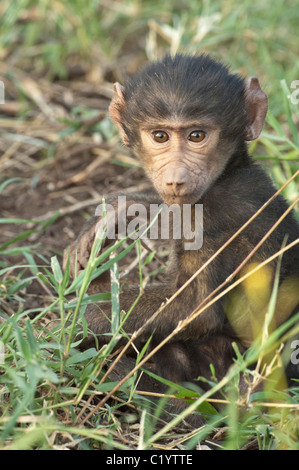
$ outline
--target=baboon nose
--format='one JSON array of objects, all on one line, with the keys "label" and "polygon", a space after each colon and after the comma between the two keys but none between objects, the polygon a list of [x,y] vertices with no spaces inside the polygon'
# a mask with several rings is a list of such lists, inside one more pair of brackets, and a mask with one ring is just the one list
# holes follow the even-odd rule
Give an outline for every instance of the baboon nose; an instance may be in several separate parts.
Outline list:
[{"label": "baboon nose", "polygon": [[174,195],[182,195],[185,191],[186,184],[183,182],[166,182],[168,189],[172,191]]},{"label": "baboon nose", "polygon": [[182,195],[186,192],[188,179],[187,176],[186,171],[183,169],[179,169],[181,170],[168,171],[166,175],[165,176],[165,184],[168,190],[169,191],[170,191],[175,195]]}]

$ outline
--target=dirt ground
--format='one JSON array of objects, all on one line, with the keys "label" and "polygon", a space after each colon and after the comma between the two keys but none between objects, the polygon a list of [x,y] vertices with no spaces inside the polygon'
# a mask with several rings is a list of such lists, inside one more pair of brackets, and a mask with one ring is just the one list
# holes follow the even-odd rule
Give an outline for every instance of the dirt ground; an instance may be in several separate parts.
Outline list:
[{"label": "dirt ground", "polygon": [[[0,196],[0,218],[17,218],[43,222],[49,219],[59,211],[61,215],[47,228],[17,243],[18,246],[36,245],[36,253],[44,255],[50,263],[51,256],[56,255],[61,263],[63,250],[75,240],[86,220],[93,214],[103,195],[124,189],[135,191],[149,187],[149,183],[135,158],[122,146],[107,113],[108,108],[113,91],[113,83],[103,80],[98,83],[89,79],[90,75],[85,75],[78,80],[71,80],[64,82],[48,82],[43,78],[35,80],[24,72],[14,69],[12,73],[18,78],[22,90],[26,96],[25,102],[19,102],[19,93],[14,81],[7,80],[5,84],[7,93],[5,104],[0,106],[4,117],[0,120],[0,184],[11,178],[20,178],[5,187]],[[26,308],[45,306],[44,293],[35,281],[24,292],[26,299]],[[28,229],[36,227],[29,223],[1,225],[0,244],[7,241]],[[24,264],[24,258],[15,257],[8,260],[11,265]],[[105,137],[104,127],[108,127],[109,138]],[[20,108],[25,115],[19,118]],[[126,264],[132,262],[128,257]]]}]

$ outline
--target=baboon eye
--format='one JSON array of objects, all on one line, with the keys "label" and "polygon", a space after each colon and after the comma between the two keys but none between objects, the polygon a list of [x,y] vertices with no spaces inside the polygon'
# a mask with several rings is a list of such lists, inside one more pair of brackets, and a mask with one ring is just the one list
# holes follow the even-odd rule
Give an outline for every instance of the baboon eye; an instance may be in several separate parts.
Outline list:
[{"label": "baboon eye", "polygon": [[198,130],[200,131],[194,131],[189,135],[188,139],[192,141],[193,142],[198,142],[196,143],[203,141],[206,135],[205,132]]},{"label": "baboon eye", "polygon": [[169,137],[167,133],[162,131],[156,131],[153,133],[153,137],[155,141],[159,143],[163,143],[169,140]]}]

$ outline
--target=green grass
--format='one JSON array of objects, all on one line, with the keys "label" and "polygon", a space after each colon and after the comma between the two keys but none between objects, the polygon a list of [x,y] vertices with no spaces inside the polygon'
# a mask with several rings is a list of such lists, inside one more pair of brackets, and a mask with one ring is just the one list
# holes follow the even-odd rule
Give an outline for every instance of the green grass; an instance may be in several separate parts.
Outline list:
[{"label": "green grass", "polygon": [[[279,364],[274,360],[267,372],[250,368],[270,348],[278,348],[281,334],[285,342],[298,328],[296,324],[299,314],[265,339],[261,334],[244,358],[236,349],[237,357],[235,364],[220,382],[211,383],[211,390],[203,394],[169,383],[178,396],[192,399],[190,407],[161,428],[154,427],[162,410],[150,410],[148,398],[137,395],[135,388],[135,374],[130,373],[122,384],[104,377],[104,366],[110,363],[110,355],[125,322],[119,312],[117,262],[128,248],[110,257],[112,251],[106,251],[97,257],[94,248],[87,269],[74,281],[70,281],[68,266],[63,274],[56,256],[52,257],[48,266],[37,266],[32,255],[32,247],[26,247],[24,254],[29,264],[15,267],[14,272],[28,267],[35,275],[25,279],[17,276],[9,279],[1,286],[3,307],[14,301],[20,304],[12,317],[2,311],[1,315],[5,320],[0,326],[0,337],[5,349],[5,362],[1,364],[0,387],[0,440],[2,448],[15,449],[39,449],[64,448],[64,434],[68,434],[67,445],[83,449],[99,447],[117,449],[134,447],[132,443],[122,443],[117,431],[122,424],[117,415],[123,408],[132,407],[132,412],[125,411],[126,420],[137,420],[137,409],[143,409],[143,427],[140,431],[138,449],[147,449],[171,434],[173,427],[177,425],[191,412],[198,409],[207,416],[207,425],[190,434],[184,445],[189,450],[220,426],[227,426],[226,435],[221,444],[224,449],[239,449],[256,436],[261,449],[280,448],[299,449],[297,440],[299,399],[298,388],[294,387],[290,396],[286,391],[267,390],[256,393],[254,387],[247,397],[241,396],[237,385],[241,374],[259,382],[260,378],[270,376]],[[108,345],[99,350],[91,348],[81,352],[76,349],[81,340],[77,334],[87,334],[84,313],[87,303],[94,301],[108,301],[108,294],[86,295],[90,280],[106,269],[113,270],[115,285],[111,287],[113,311],[111,326],[111,339]],[[33,312],[22,310],[22,288],[35,277],[53,289],[53,302],[47,307]],[[227,404],[223,411],[217,412],[207,401],[212,394],[220,389]],[[49,311],[54,312],[60,320],[54,326],[46,321]],[[93,409],[88,406],[88,399],[98,396],[102,404]],[[277,293],[274,288],[268,315],[274,307]],[[135,365],[141,365],[147,352],[145,348]],[[68,294],[76,293],[76,300],[67,300]],[[2,268],[1,275],[6,272],[8,268]],[[85,426],[78,426],[82,419]],[[140,242],[135,241],[129,249]],[[143,267],[140,263],[140,273]]]},{"label": "green grass", "polygon": [[247,74],[257,74],[266,90],[271,96],[271,110],[275,115],[282,111],[281,102],[278,95],[280,80],[285,79],[288,85],[294,80],[298,78],[299,66],[297,58],[297,29],[299,14],[299,7],[296,0],[269,2],[248,1],[240,3],[231,0],[221,1],[174,1],[167,4],[161,0],[92,1],[86,1],[83,5],[81,0],[52,2],[48,0],[21,0],[16,3],[3,0],[0,7],[0,43],[5,53],[12,53],[13,62],[25,68],[39,72],[47,68],[49,76],[58,75],[65,76],[67,63],[77,57],[83,62],[97,61],[102,57],[106,57],[111,62],[127,51],[134,50],[137,57],[146,54],[148,58],[154,58],[167,50],[174,52],[179,49],[189,52],[205,50],[228,63],[235,69]]},{"label": "green grass", "polygon": [[[32,221],[32,229],[24,229],[25,220],[1,218],[0,225],[15,223],[19,228],[19,235],[0,246],[0,317],[6,321],[0,323],[0,339],[4,348],[4,364],[0,364],[0,449],[48,449],[70,447],[82,449],[103,448],[150,448],[156,443],[163,443],[166,437],[190,450],[220,427],[226,430],[220,446],[225,449],[239,449],[255,437],[260,449],[298,449],[298,426],[299,388],[294,387],[291,394],[281,391],[267,390],[245,398],[240,396],[237,384],[240,373],[258,377],[258,373],[250,369],[250,365],[260,358],[269,343],[278,341],[274,333],[264,343],[260,337],[244,358],[239,353],[236,363],[221,383],[212,384],[212,392],[219,388],[228,404],[222,411],[214,413],[208,402],[209,394],[202,395],[196,390],[187,390],[172,384],[172,389],[182,396],[193,398],[191,408],[158,429],[155,425],[160,416],[160,410],[152,411],[150,407],[151,397],[141,396],[136,392],[136,374],[132,376],[108,397],[119,384],[104,376],[105,367],[111,363],[111,351],[122,329],[123,318],[118,304],[118,260],[136,246],[124,245],[120,253],[105,252],[99,259],[93,254],[86,270],[74,281],[70,281],[68,270],[64,273],[60,269],[61,255],[42,254],[39,245],[29,243],[29,236],[37,231],[43,231],[55,221],[59,214],[46,222]],[[46,75],[48,79],[67,77],[67,67],[75,62],[89,67],[101,61],[110,63],[116,71],[119,58],[126,57],[129,71],[134,56],[142,63],[167,51],[208,51],[245,75],[257,75],[269,97],[270,109],[264,131],[258,141],[251,144],[250,149],[254,156],[262,162],[279,187],[299,168],[298,106],[291,103],[289,97],[292,80],[299,79],[298,36],[299,4],[295,1],[260,2],[208,1],[175,1],[170,3],[159,1],[79,1],[21,0],[17,2],[1,1],[0,8],[0,59],[11,64],[10,79],[15,80],[13,67],[32,72],[34,76]],[[91,279],[107,268],[113,270],[115,282],[112,287],[113,316],[110,345],[98,351],[93,348],[83,352],[78,351],[81,333],[86,334],[84,314],[88,302],[108,300],[110,294],[87,296],[86,292]],[[187,413],[198,407],[209,413],[207,423],[202,429],[174,436],[173,429]],[[42,291],[51,293],[47,307],[24,309],[26,288],[34,281],[38,282]],[[139,421],[140,425],[137,441],[132,438],[122,439],[118,430],[125,424],[132,426]],[[298,179],[287,186],[283,195],[292,203],[298,195]],[[12,180],[1,181],[0,196],[8,190]],[[143,263],[139,252],[139,278],[142,289]],[[55,158],[55,150],[51,147],[45,158]],[[20,89],[20,101],[29,101]],[[91,412],[101,399],[102,404],[96,412]],[[147,353],[145,349],[139,359],[139,364]],[[107,140],[113,139],[108,126]],[[89,419],[83,426],[79,425],[88,415]],[[71,133],[75,124],[69,123]]]}]

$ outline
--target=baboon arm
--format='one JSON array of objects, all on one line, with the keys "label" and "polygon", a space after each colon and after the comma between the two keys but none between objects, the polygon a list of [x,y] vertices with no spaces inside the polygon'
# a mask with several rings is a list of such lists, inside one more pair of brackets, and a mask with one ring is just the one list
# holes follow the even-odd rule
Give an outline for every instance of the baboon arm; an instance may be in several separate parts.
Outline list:
[{"label": "baboon arm", "polygon": [[[65,270],[68,259],[70,263],[70,273],[71,277],[75,277],[82,269],[86,268],[94,241],[96,236],[100,236],[105,226],[105,221],[102,217],[95,215],[87,222],[74,243],[66,249],[64,250],[63,263],[63,269]],[[135,193],[125,192],[118,194],[112,194],[104,198],[106,207],[112,206],[114,213],[110,219],[115,227],[114,233],[117,233],[117,226],[119,210],[119,197],[125,197],[125,205],[121,209],[124,213],[123,215],[126,221],[126,212],[129,206],[135,203],[139,204],[143,204],[148,215],[150,214],[150,204],[160,204],[162,200],[155,191],[151,191],[143,193]],[[103,241],[102,248],[104,248],[109,240],[109,236]],[[97,207],[96,212],[100,212],[102,204]]]},{"label": "baboon arm", "polygon": [[[172,296],[175,292],[174,288],[170,286],[160,285],[147,286],[138,300],[139,288],[134,286],[127,286],[125,292],[120,295],[120,308],[127,313],[131,308],[134,302],[137,300],[136,304],[129,315],[123,327],[124,331],[129,335],[143,327],[140,338],[148,338],[152,333],[157,340],[161,340],[171,333],[178,326],[179,322],[183,320],[188,316],[187,313],[193,310],[196,305],[196,301],[192,303],[191,290],[187,288],[165,306],[164,305]],[[198,338],[205,335],[210,332],[220,330],[224,321],[224,317],[219,312],[217,307],[208,309],[195,318],[187,327],[179,331],[176,336],[179,340]],[[86,311],[85,315],[89,328],[97,335],[105,335],[100,338],[100,342],[105,342],[109,341],[109,335],[107,335],[111,330],[111,304],[94,304],[89,306]],[[155,317],[155,314],[160,308],[161,310]]]}]

